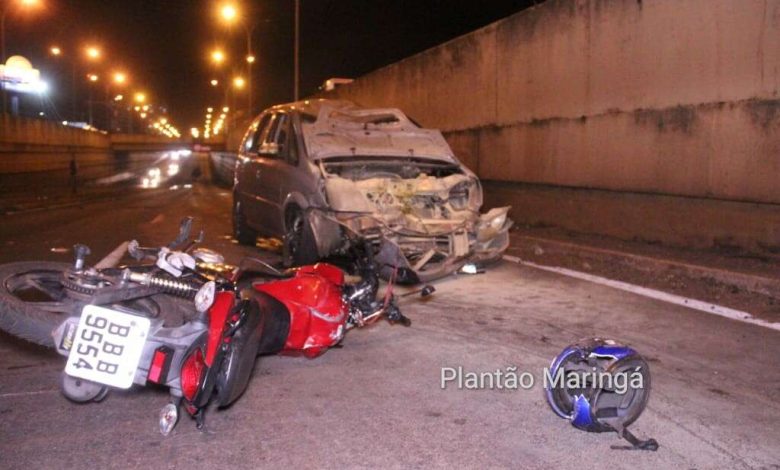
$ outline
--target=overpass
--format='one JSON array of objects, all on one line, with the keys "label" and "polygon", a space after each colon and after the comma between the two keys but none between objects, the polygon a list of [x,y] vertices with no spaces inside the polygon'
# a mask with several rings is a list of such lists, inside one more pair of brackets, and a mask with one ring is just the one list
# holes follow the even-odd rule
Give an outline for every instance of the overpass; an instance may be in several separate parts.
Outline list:
[{"label": "overpass", "polygon": [[108,134],[110,150],[117,152],[149,152],[191,148],[192,144],[191,139],[186,138],[178,139],[172,139],[164,136],[140,134],[130,134],[121,133],[117,134]]}]

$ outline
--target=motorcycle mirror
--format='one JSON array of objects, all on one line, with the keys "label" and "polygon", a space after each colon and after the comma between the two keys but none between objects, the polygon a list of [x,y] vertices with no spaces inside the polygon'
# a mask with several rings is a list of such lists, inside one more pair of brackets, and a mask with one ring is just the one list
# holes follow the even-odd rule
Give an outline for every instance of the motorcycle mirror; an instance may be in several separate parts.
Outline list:
[{"label": "motorcycle mirror", "polygon": [[73,246],[74,258],[74,269],[77,271],[81,271],[84,267],[86,257],[90,255],[91,251],[89,247],[85,245],[81,244],[77,244]]}]

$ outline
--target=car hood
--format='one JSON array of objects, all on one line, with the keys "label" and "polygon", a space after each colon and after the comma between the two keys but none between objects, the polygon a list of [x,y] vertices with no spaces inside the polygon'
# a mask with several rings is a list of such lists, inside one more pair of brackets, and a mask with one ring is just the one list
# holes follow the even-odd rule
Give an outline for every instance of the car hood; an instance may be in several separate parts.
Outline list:
[{"label": "car hood", "polygon": [[432,129],[422,129],[410,121],[400,110],[392,108],[365,109],[359,108],[335,108],[323,105],[315,123],[304,124],[304,139],[309,157],[313,160],[352,156],[365,157],[413,157],[457,164],[458,162],[440,131]]}]

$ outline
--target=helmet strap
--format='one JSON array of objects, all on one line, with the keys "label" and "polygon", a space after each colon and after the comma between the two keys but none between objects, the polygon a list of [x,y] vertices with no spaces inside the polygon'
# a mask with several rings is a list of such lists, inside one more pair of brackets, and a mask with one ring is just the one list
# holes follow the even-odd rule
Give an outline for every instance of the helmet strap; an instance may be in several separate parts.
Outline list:
[{"label": "helmet strap", "polygon": [[618,434],[632,445],[631,447],[625,446],[619,446],[615,445],[611,446],[612,449],[623,450],[641,450],[658,451],[659,445],[655,439],[651,438],[645,440],[641,440],[631,433],[627,428],[623,428],[622,431],[618,431]]}]

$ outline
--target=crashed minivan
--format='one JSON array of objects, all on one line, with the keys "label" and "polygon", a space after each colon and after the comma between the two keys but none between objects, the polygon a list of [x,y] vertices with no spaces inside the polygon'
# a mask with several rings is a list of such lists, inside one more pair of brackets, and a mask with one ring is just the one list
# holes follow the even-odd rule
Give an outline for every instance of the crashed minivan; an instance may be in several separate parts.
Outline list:
[{"label": "crashed minivan", "polygon": [[509,243],[508,231],[512,223],[507,216],[509,207],[495,208],[481,215],[482,191],[478,178],[457,159],[439,131],[421,128],[401,111],[393,108],[366,109],[347,101],[311,100],[275,106],[261,113],[251,124],[240,146],[234,175],[233,210],[234,235],[240,243],[254,244],[258,235],[282,238],[284,258],[288,265],[306,264],[334,255],[346,255],[354,240],[367,240],[372,244],[384,277],[407,283],[425,282],[455,272],[468,263],[483,265],[500,258]]}]

